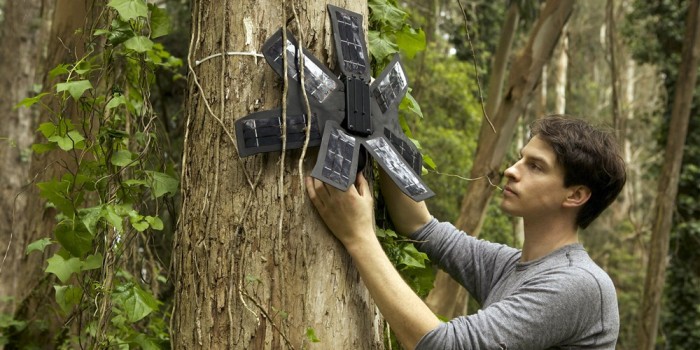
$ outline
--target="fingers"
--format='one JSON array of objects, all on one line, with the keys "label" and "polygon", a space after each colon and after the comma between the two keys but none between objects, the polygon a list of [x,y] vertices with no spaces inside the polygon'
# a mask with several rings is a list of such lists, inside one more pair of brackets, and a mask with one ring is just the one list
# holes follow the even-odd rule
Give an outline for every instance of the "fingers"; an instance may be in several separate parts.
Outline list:
[{"label": "fingers", "polygon": [[358,192],[361,196],[365,196],[365,194],[369,193],[369,185],[362,172],[361,172],[357,174],[357,175],[355,183],[355,187],[356,187]]}]

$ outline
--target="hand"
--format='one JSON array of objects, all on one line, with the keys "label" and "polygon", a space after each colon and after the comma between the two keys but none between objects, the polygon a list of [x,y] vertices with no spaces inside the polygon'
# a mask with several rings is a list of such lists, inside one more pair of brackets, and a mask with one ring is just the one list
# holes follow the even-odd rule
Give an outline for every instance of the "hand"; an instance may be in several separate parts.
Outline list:
[{"label": "hand", "polygon": [[362,173],[358,173],[355,184],[344,192],[311,177],[306,177],[306,186],[309,197],[327,226],[333,233],[346,247],[350,244],[359,242],[363,239],[370,237],[375,238],[374,227],[374,221],[373,198],[367,182]]}]

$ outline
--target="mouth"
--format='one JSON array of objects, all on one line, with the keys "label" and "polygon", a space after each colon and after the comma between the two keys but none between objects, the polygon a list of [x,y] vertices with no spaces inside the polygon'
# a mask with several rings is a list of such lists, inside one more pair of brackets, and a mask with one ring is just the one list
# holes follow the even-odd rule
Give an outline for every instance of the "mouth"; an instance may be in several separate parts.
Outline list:
[{"label": "mouth", "polygon": [[504,195],[508,195],[517,196],[517,194],[510,186],[506,185],[503,191]]}]

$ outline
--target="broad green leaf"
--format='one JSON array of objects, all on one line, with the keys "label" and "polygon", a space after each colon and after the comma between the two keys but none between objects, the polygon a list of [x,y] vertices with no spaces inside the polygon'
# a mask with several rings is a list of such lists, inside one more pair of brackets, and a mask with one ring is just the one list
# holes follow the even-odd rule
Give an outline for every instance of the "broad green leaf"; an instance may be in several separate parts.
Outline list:
[{"label": "broad green leaf", "polygon": [[129,39],[124,42],[124,46],[128,49],[141,53],[151,50],[153,46],[153,42],[145,36],[136,36]]},{"label": "broad green leaf", "polygon": [[50,122],[46,122],[41,124],[37,130],[41,132],[47,139],[56,133],[56,125]]},{"label": "broad green leaf", "polygon": [[84,148],[84,137],[76,130],[72,130],[67,133],[66,136],[54,135],[48,138],[49,141],[54,142],[58,145],[58,147],[65,151],[71,150],[75,148],[80,149]]},{"label": "broad green leaf", "polygon": [[146,3],[142,0],[112,0],[106,5],[113,8],[118,12],[120,17],[125,20],[129,20],[134,19],[138,17],[148,17],[148,9]]},{"label": "broad green leaf", "polygon": [[112,109],[117,107],[126,103],[126,100],[124,96],[120,94],[116,94],[108,103],[107,102],[106,109]]},{"label": "broad green leaf", "polygon": [[111,24],[111,31],[108,36],[108,40],[111,45],[116,46],[124,42],[130,38],[136,35],[131,27],[129,21],[124,21],[116,17]]},{"label": "broad green leaf", "polygon": [[60,254],[56,254],[47,260],[48,264],[47,268],[44,270],[48,273],[51,273],[57,276],[61,282],[66,283],[69,279],[72,274],[79,272],[82,264],[79,258],[73,257],[66,259],[59,255]]},{"label": "broad green leaf", "polygon": [[413,244],[406,244],[402,249],[402,253],[400,264],[405,267],[414,268],[425,268],[425,263],[428,259],[426,254],[418,251]]},{"label": "broad green leaf", "polygon": [[126,288],[122,291],[115,293],[115,300],[121,307],[125,314],[128,321],[131,322],[136,322],[142,319],[158,308],[158,302],[153,296],[136,285],[132,285],[128,288]]},{"label": "broad green leaf", "polygon": [[47,182],[38,183],[37,186],[40,190],[40,196],[50,202],[66,216],[72,217],[74,210],[73,202],[68,197],[68,191],[71,183],[64,181],[52,180]]},{"label": "broad green leaf", "polygon": [[98,252],[94,255],[88,255],[83,262],[81,269],[82,271],[88,270],[97,269],[102,267],[103,261],[104,259],[102,254]]},{"label": "broad green leaf", "polygon": [[49,94],[45,92],[46,93],[41,93],[33,97],[28,97],[24,99],[16,105],[13,107],[16,109],[22,107],[28,108],[39,102],[41,98]]},{"label": "broad green leaf", "polygon": [[410,92],[407,92],[404,98],[400,104],[398,108],[402,111],[407,112],[418,117],[422,119],[423,118],[423,114],[419,104],[415,99]]},{"label": "broad green leaf", "polygon": [[57,148],[56,144],[54,143],[42,143],[38,144],[33,144],[32,147],[32,151],[37,154],[42,154],[49,151]]},{"label": "broad green leaf", "polygon": [[134,221],[136,222],[132,222],[132,226],[139,232],[142,232],[146,230],[149,226],[147,222],[145,221]]},{"label": "broad green leaf", "polygon": [[81,209],[78,211],[79,217],[83,224],[90,234],[94,236],[97,231],[97,225],[99,221],[102,216],[102,212],[103,206],[97,206],[95,207]]},{"label": "broad green leaf", "polygon": [[75,222],[71,220],[62,220],[56,227],[54,232],[57,240],[72,256],[81,257],[83,256],[92,249],[93,237],[85,226],[80,222]]},{"label": "broad green leaf", "polygon": [[26,248],[25,252],[27,255],[32,252],[34,251],[38,251],[43,252],[47,246],[48,246],[54,243],[48,238],[42,238],[40,239],[35,241],[29,244]]},{"label": "broad green leaf", "polygon": [[398,28],[405,22],[406,17],[409,15],[387,0],[373,0],[368,3],[369,7],[372,12],[372,19],[387,24],[393,27]]},{"label": "broad green leaf", "polygon": [[147,336],[146,334],[140,333],[133,335],[133,334],[128,338],[128,342],[132,345],[138,345],[136,348],[144,350],[159,350],[163,348],[163,346]]},{"label": "broad green leaf", "polygon": [[93,32],[93,36],[98,36],[107,35],[111,33],[109,30],[103,29],[98,29]]},{"label": "broad green leaf", "polygon": [[164,226],[162,220],[158,217],[146,216],[145,219],[153,230],[162,230]]},{"label": "broad green leaf", "polygon": [[[433,159],[429,155],[425,154],[423,154],[423,163],[429,168],[433,170],[437,169],[437,166]],[[422,173],[425,174],[425,173],[426,172]]]},{"label": "broad green leaf", "polygon": [[129,165],[132,161],[132,157],[133,157],[131,152],[127,150],[118,150],[112,154],[112,156],[110,160],[113,165],[117,166],[121,166],[121,167]]},{"label": "broad green leaf", "polygon": [[170,32],[170,25],[171,27],[170,19],[166,11],[152,4],[149,4],[149,8],[151,9],[151,18],[150,22],[151,30],[150,38],[157,38],[166,35]]},{"label": "broad green leaf", "polygon": [[117,229],[118,232],[123,232],[123,224],[122,215],[117,214],[117,210],[115,206],[111,205],[106,205],[103,210],[103,214],[102,215],[110,225]]},{"label": "broad green leaf", "polygon": [[368,34],[368,44],[370,52],[378,61],[382,61],[389,56],[397,52],[398,52],[398,46],[381,33],[374,31],[370,31]]},{"label": "broad green leaf", "polygon": [[67,64],[60,64],[49,72],[49,75],[52,79],[60,75],[67,74],[70,72],[70,66]]},{"label": "broad green leaf", "polygon": [[81,61],[75,68],[75,72],[76,72],[81,75],[84,75],[92,70],[92,68],[91,64],[87,61]]},{"label": "broad green leaf", "polygon": [[404,25],[401,31],[396,33],[396,43],[400,49],[409,59],[414,57],[417,53],[425,50],[426,45],[426,41],[425,32],[421,29],[415,30],[411,27],[407,25]]},{"label": "broad green leaf", "polygon": [[60,306],[62,311],[66,313],[70,312],[73,308],[75,306],[79,304],[83,294],[82,289],[79,287],[70,285],[66,286],[54,285],[56,302]]},{"label": "broad green leaf", "polygon": [[158,198],[166,194],[175,195],[177,192],[179,184],[178,180],[164,173],[152,171],[146,171],[146,173],[149,177],[152,182],[151,185],[155,198]]},{"label": "broad green leaf", "polygon": [[84,93],[86,90],[94,88],[89,80],[79,80],[77,81],[72,81],[61,83],[56,84],[56,88],[57,92],[61,92],[68,91],[68,92],[74,100],[78,100]]}]

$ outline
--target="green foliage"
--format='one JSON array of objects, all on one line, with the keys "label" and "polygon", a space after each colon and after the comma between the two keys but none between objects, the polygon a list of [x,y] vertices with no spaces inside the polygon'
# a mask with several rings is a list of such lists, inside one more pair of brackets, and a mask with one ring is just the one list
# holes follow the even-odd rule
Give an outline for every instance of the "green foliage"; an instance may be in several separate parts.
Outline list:
[{"label": "green foliage", "polygon": [[[694,116],[699,114],[698,104],[699,90],[696,85],[691,111],[691,115],[684,152],[673,226],[670,239],[670,262],[667,273],[658,342],[671,349],[700,349],[700,260],[697,255],[700,244],[700,190],[697,185],[700,180],[700,172],[696,164],[700,164],[700,122]],[[685,22],[689,1],[659,1],[655,2],[635,1],[632,12],[625,23],[625,33],[635,58],[644,63],[652,63],[660,67],[664,81],[664,86],[670,97],[659,113],[663,115],[663,124],[658,133],[660,141],[658,145],[665,145],[669,131],[669,123],[673,100],[675,86],[678,76],[685,25],[678,25]]]},{"label": "green foliage", "polygon": [[[40,239],[26,246],[26,253],[55,251],[47,261],[45,272],[56,277],[55,300],[60,312],[66,319],[67,330],[74,321],[88,326],[57,347],[70,347],[80,342],[97,348],[118,347],[153,349],[167,348],[168,340],[165,307],[156,294],[166,280],[160,273],[165,267],[143,253],[153,236],[165,228],[163,207],[178,193],[179,183],[173,171],[172,161],[160,154],[157,118],[149,99],[156,71],[175,72],[183,63],[151,39],[167,34],[170,24],[167,12],[142,0],[111,0],[100,17],[111,19],[92,32],[86,55],[75,62],[62,64],[51,70],[50,76],[60,80],[47,91],[21,101],[16,107],[40,106],[51,119],[40,125],[37,131],[44,137],[44,142],[33,145],[34,152],[64,159],[65,173],[37,184],[40,195],[57,214],[52,236]],[[0,330],[25,326],[13,319],[0,323]],[[135,259],[160,268],[146,270],[128,259]]]}]

